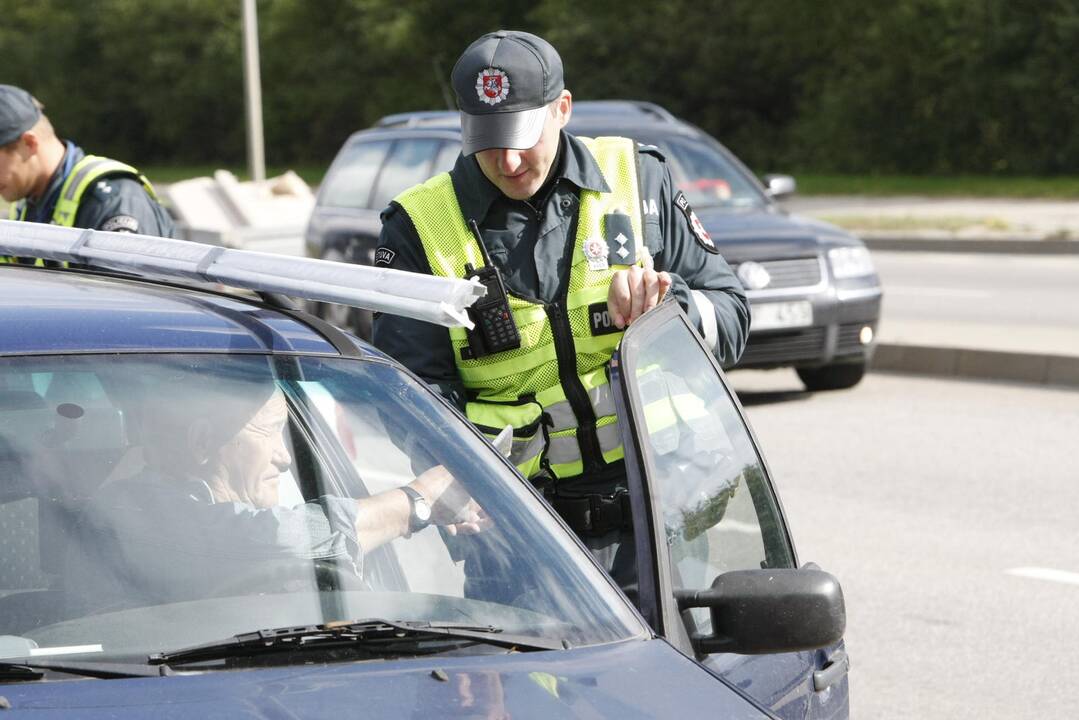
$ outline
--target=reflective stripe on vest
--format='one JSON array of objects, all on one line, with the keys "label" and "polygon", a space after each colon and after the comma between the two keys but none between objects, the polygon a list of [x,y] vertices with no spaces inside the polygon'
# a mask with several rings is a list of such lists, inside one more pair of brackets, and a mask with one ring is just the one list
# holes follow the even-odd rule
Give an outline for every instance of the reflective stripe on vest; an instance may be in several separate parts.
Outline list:
[{"label": "reflective stripe on vest", "polygon": [[[95,182],[105,176],[123,175],[133,177],[139,181],[150,197],[157,201],[157,196],[150,181],[133,167],[121,162],[98,156],[86,155],[74,165],[63,184],[51,218],[51,224],[72,227],[76,218],[79,204],[86,190]],[[14,220],[25,220],[28,205],[24,201],[9,207],[8,218]],[[0,263],[14,263],[17,259],[7,256],[0,256]],[[39,267],[44,264],[40,259],[33,263]]]},{"label": "reflective stripe on vest", "polygon": [[[536,474],[546,462],[557,477],[571,477],[584,471],[579,433],[594,433],[604,463],[622,458],[622,449],[605,367],[623,333],[592,336],[588,307],[593,303],[606,303],[611,278],[616,271],[630,267],[611,254],[606,268],[592,269],[582,249],[586,239],[597,239],[605,244],[604,216],[617,212],[629,216],[636,264],[643,264],[643,225],[637,178],[637,152],[635,142],[624,138],[581,138],[596,160],[612,192],[581,191],[578,224],[566,294],[558,301],[572,337],[576,378],[559,377],[559,360],[547,307],[510,294],[507,298],[521,337],[521,348],[470,360],[461,358],[461,351],[468,343],[465,329],[450,328],[450,337],[458,372],[473,401],[466,404],[466,415],[491,437],[508,424],[514,426],[513,460],[526,476]],[[434,274],[449,277],[464,277],[466,262],[478,267],[485,264],[480,247],[465,223],[448,172],[400,194],[395,200],[404,208],[415,226]],[[569,382],[583,386],[595,417],[594,427],[583,428],[565,392]],[[539,435],[531,431],[537,419],[543,420],[547,432]],[[521,398],[535,398],[535,403],[521,403]],[[521,407],[531,407],[525,415]]]},{"label": "reflective stripe on vest", "polygon": [[105,175],[127,175],[138,179],[148,194],[156,201],[157,197],[148,179],[132,166],[113,160],[98,156],[87,155],[74,165],[63,185],[52,216],[52,224],[70,227],[74,225],[80,201],[87,188]]}]

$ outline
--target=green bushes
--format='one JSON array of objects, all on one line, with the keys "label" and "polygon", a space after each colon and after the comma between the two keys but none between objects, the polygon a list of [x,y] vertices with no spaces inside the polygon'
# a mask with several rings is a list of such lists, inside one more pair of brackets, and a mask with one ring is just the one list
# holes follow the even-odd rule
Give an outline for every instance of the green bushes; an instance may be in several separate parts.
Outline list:
[{"label": "green bushes", "polygon": [[[1069,0],[1016,3],[1005,0],[784,1],[736,0],[667,0],[649,5],[601,0],[585,4],[570,0],[476,0],[466,5],[428,0],[261,0],[259,10],[267,162],[275,164],[324,164],[348,133],[392,112],[446,107],[448,73],[464,44],[486,30],[511,26],[545,35],[565,57],[567,83],[577,98],[634,97],[658,102],[716,135],[758,169],[849,173],[1075,175],[1079,168],[1079,69],[1069,48],[1079,47],[1079,6]],[[21,84],[42,98],[59,131],[99,153],[111,153],[137,163],[244,163],[240,0],[87,0],[78,4],[63,0],[0,0],[0,50],[5,58],[2,82]]]}]

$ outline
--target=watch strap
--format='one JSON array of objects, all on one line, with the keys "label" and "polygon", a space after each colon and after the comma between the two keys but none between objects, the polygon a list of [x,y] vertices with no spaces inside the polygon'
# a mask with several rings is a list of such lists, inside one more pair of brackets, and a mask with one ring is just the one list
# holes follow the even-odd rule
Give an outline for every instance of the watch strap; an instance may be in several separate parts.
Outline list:
[{"label": "watch strap", "polygon": [[427,527],[430,523],[430,515],[425,519],[420,518],[417,509],[417,504],[422,503],[429,506],[423,495],[413,488],[406,485],[399,488],[407,495],[410,504],[409,521],[409,532],[414,533]]}]

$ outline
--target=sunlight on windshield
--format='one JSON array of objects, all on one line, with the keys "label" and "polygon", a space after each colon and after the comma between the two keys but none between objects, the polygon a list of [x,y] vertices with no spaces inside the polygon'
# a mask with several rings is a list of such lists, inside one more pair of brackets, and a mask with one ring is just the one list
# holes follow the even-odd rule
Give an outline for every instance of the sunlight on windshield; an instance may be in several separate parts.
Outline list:
[{"label": "sunlight on windshield", "polygon": [[[86,659],[138,655],[267,628],[369,618],[478,624],[579,645],[606,642],[640,632],[640,626],[609,584],[492,449],[427,391],[390,365],[337,359],[162,355],[8,359],[0,367],[0,657],[82,653]],[[432,509],[432,525],[410,529],[407,486],[423,489]]]}]

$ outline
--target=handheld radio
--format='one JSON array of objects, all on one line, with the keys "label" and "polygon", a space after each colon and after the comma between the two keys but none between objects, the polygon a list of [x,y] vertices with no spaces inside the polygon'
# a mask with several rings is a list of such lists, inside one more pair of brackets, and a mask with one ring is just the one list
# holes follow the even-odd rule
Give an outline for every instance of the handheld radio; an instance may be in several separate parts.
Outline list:
[{"label": "handheld radio", "polygon": [[[463,359],[472,359],[499,352],[519,348],[521,344],[520,336],[509,305],[507,293],[499,270],[487,260],[487,264],[479,269],[467,262],[465,266],[465,279],[477,278],[486,289],[486,294],[467,309],[468,313],[476,327],[468,332],[469,346],[461,351]],[[486,260],[486,254],[476,221],[471,220],[470,224]]]}]

